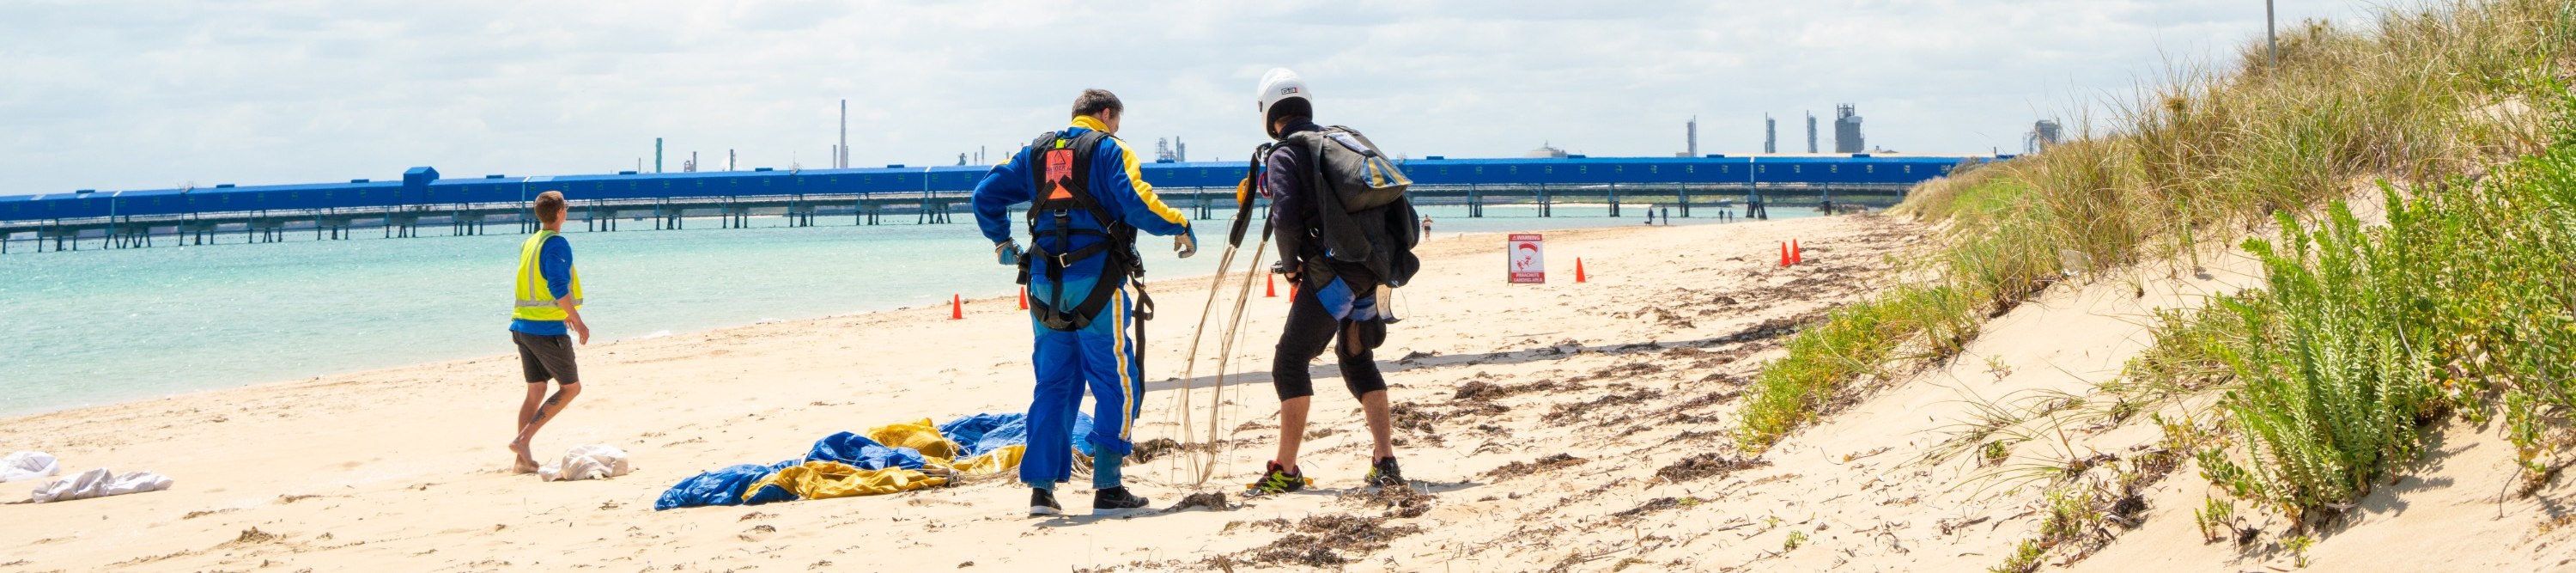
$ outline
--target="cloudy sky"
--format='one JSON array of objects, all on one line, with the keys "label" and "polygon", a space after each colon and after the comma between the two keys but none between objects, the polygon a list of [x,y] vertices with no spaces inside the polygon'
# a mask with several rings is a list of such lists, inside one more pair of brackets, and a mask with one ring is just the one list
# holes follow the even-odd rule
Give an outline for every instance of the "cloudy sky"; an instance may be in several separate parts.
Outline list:
[{"label": "cloudy sky", "polygon": [[[393,178],[408,166],[433,165],[449,176],[603,173],[652,163],[653,137],[665,137],[669,171],[695,150],[712,170],[734,149],[743,167],[827,166],[840,99],[848,98],[854,166],[949,164],[981,146],[998,158],[1040,131],[1063,125],[1072,96],[1086,86],[1115,90],[1130,108],[1121,136],[1148,149],[1158,137],[1184,138],[1193,160],[1240,160],[1259,139],[1252,84],[1270,66],[1292,67],[1313,84],[1322,121],[1360,127],[1398,154],[1464,157],[1517,155],[1545,143],[1591,156],[1668,155],[1683,150],[1683,121],[1699,117],[1702,153],[1759,152],[1765,112],[1781,118],[1782,151],[1803,151],[1803,112],[1830,118],[1834,103],[1857,104],[1871,146],[1916,153],[2016,152],[2033,119],[2073,115],[2181,65],[2232,65],[2241,44],[2261,38],[2263,3],[2251,0],[1384,1],[915,2],[733,1],[513,2],[181,1],[0,1],[0,194]],[[2348,1],[2283,0],[2280,19],[2325,18],[2350,24],[2368,8]]]}]

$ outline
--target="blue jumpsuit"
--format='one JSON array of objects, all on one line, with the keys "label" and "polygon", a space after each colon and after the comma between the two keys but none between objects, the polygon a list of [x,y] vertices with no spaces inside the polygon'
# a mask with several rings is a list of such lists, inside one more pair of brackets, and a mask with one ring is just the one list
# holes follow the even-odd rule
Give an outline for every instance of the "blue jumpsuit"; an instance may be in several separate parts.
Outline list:
[{"label": "blue jumpsuit", "polygon": [[[1032,357],[1036,384],[1028,415],[1028,443],[1019,472],[1021,481],[1044,490],[1071,479],[1072,434],[1086,386],[1094,397],[1094,422],[1087,439],[1096,458],[1122,458],[1132,450],[1132,431],[1144,394],[1141,351],[1127,333],[1135,303],[1124,276],[1100,277],[1105,256],[1094,256],[1065,268],[1062,299],[1036,263],[1031,263],[1029,297],[1056,308],[1071,309],[1101,280],[1117,281],[1119,291],[1097,317],[1079,331],[1056,331],[1031,318],[1035,339]],[[1102,138],[1090,158],[1088,191],[1110,216],[1145,233],[1162,237],[1193,232],[1185,216],[1163,204],[1141,177],[1137,156],[1114,137]],[[1006,163],[994,167],[976,186],[971,203],[983,236],[997,244],[1012,239],[1011,210],[1033,198],[1033,153],[1025,146]],[[1053,217],[1042,217],[1031,243],[1046,252],[1067,253],[1107,239],[1086,235],[1072,236],[1069,245],[1055,244]],[[1091,117],[1077,117],[1071,127],[1059,133],[1067,140],[1104,127]],[[1068,214],[1075,228],[1104,229],[1087,210],[1073,209]],[[1095,475],[1095,487],[1118,487],[1114,465]]]}]

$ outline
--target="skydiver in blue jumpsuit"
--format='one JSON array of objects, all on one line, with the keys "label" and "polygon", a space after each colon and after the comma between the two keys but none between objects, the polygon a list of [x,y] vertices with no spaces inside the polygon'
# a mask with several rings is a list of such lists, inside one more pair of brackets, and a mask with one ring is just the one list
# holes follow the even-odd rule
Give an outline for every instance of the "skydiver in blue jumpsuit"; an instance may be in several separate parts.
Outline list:
[{"label": "skydiver in blue jumpsuit", "polygon": [[[1135,509],[1150,503],[1123,488],[1120,467],[1132,447],[1132,432],[1144,391],[1141,352],[1129,330],[1137,317],[1139,292],[1127,287],[1129,276],[1141,273],[1133,242],[1135,232],[1175,237],[1175,251],[1185,259],[1196,252],[1194,233],[1185,216],[1163,204],[1140,175],[1138,156],[1115,137],[1124,107],[1112,93],[1088,89],[1075,101],[1071,126],[1042,136],[990,171],[977,185],[971,202],[979,225],[1003,264],[1019,265],[1028,291],[1035,341],[1032,357],[1036,382],[1028,417],[1028,441],[1018,476],[1032,488],[1031,516],[1063,515],[1052,489],[1071,478],[1072,441],[1081,398],[1087,386],[1094,399],[1094,423],[1086,436],[1094,462],[1095,512]],[[1026,213],[1032,240],[1026,252],[1013,240],[1009,208],[1022,203],[1033,203]],[[1150,298],[1142,307],[1150,314]]]}]

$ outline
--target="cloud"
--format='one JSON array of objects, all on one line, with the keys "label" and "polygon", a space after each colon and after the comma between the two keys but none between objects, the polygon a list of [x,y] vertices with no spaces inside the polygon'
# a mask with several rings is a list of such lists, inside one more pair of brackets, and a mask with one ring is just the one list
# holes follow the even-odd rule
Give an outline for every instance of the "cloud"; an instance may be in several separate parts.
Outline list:
[{"label": "cloud", "polygon": [[[839,99],[850,99],[854,164],[944,164],[981,146],[997,159],[1040,131],[1062,125],[1073,93],[1088,86],[1112,89],[1128,101],[1127,139],[1185,138],[1195,159],[1240,159],[1260,139],[1251,85],[1269,66],[1293,67],[1314,83],[1323,121],[1366,128],[1376,140],[1408,155],[1510,156],[1547,142],[1592,155],[1668,155],[1682,149],[1682,121],[1700,117],[1702,152],[1758,152],[1764,112],[1781,119],[1784,151],[1803,146],[1800,113],[1858,104],[1871,144],[1911,152],[2013,151],[2032,120],[2075,112],[2163,72],[2171,58],[2231,61],[2239,43],[2260,37],[2261,12],[2230,0],[2076,1],[1577,2],[1512,0],[1351,3],[1314,1],[1061,3],[1020,0],[937,2],[718,1],[353,3],[263,1],[18,4],[0,25],[0,194],[389,177],[412,165],[432,165],[454,175],[598,173],[649,164],[653,137],[666,138],[666,170],[696,150],[709,168],[721,168],[725,149],[740,150],[744,166],[826,165]],[[2319,15],[2348,16],[2359,8],[2334,7],[2283,16],[2286,22]]]}]

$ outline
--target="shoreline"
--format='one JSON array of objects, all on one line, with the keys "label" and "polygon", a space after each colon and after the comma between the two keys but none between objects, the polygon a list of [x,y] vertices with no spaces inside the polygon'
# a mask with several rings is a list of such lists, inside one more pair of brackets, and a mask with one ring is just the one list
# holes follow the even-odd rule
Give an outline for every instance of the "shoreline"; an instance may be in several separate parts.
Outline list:
[{"label": "shoreline", "polygon": [[[277,378],[90,402],[16,410],[0,410],[0,423],[26,418],[87,409],[175,399],[216,392],[317,381],[337,377],[360,376],[387,371],[438,366],[500,358],[512,358],[507,343],[492,344],[495,351],[488,353],[433,358],[396,364],[365,366],[319,371],[299,377]],[[945,307],[945,301],[933,301],[925,305],[837,311],[787,317],[764,317],[747,322],[706,327],[689,330],[668,329],[614,340],[600,340],[593,346],[657,338],[681,337],[769,324],[827,320],[879,313]],[[1016,286],[1004,282],[1002,292],[965,298],[968,303],[1012,300]],[[1201,273],[1171,278],[1152,278],[1150,284],[1206,282],[1210,276]],[[1504,231],[1443,232],[1443,241],[1454,241],[1477,235],[1505,235]],[[1588,229],[1627,228],[1619,225],[1546,229],[1522,232],[1558,233]],[[1203,247],[1202,256],[1217,256],[1222,248],[1220,243],[1215,249]],[[1681,226],[1726,224],[1712,221]],[[1547,218],[1527,217],[1531,222],[1547,221]],[[1584,215],[1584,219],[1607,219]]]}]

